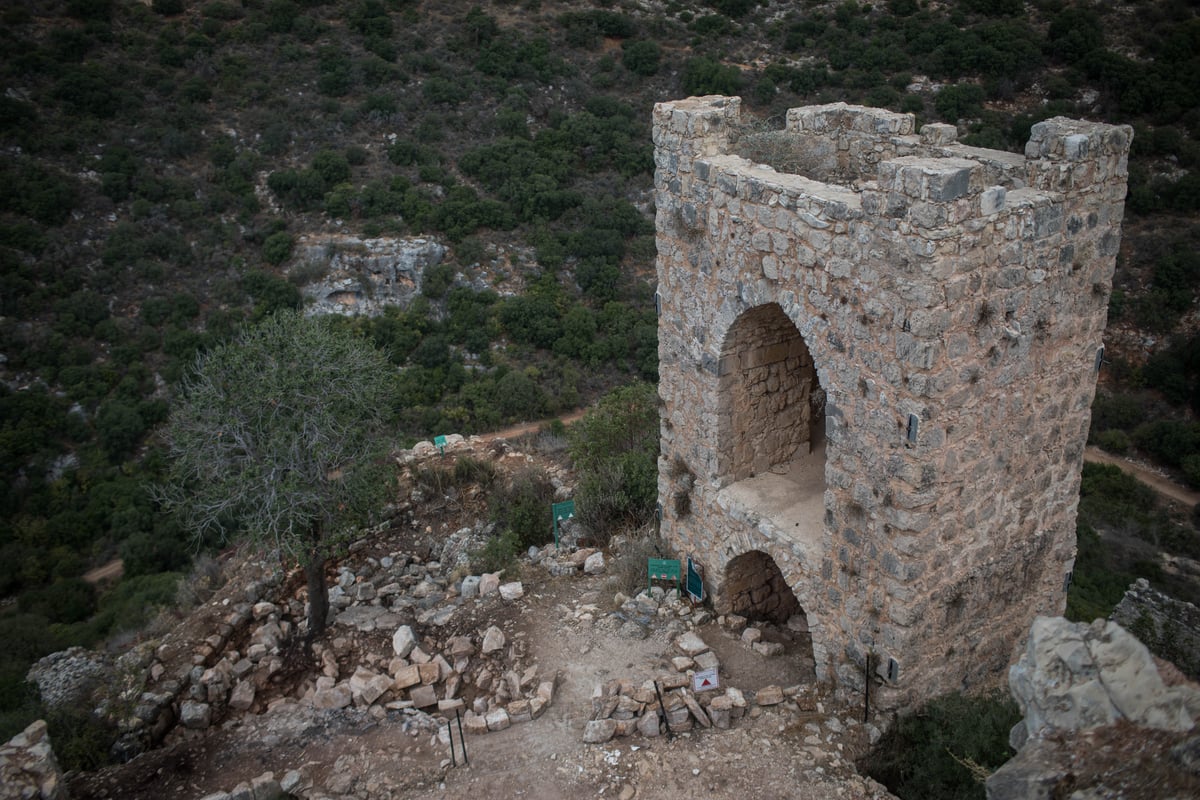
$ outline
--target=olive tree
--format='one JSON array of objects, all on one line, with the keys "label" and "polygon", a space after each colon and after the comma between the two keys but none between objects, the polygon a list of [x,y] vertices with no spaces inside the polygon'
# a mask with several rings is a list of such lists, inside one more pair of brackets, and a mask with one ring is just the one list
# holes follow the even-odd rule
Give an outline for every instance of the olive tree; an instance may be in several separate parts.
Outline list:
[{"label": "olive tree", "polygon": [[387,484],[387,469],[382,458],[381,431],[392,394],[393,369],[383,354],[348,331],[335,329],[327,321],[283,311],[250,328],[234,340],[199,356],[183,383],[166,427],[170,459],[168,479],[160,488],[160,498],[194,535],[241,539],[295,560],[305,570],[309,600],[307,640],[311,643],[324,632],[329,605],[324,565],[346,538],[378,508]]}]

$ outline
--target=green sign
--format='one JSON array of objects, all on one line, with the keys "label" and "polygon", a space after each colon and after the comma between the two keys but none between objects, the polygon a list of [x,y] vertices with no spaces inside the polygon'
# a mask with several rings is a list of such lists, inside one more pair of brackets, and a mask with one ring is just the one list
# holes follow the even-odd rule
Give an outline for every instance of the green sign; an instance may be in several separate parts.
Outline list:
[{"label": "green sign", "polygon": [[686,590],[694,602],[702,602],[704,598],[703,577],[703,568],[694,562],[690,555],[687,559],[686,582]]},{"label": "green sign", "polygon": [[446,435],[439,435],[434,437],[434,444],[438,449],[440,454],[444,454],[445,447],[447,443]]},{"label": "green sign", "polygon": [[682,582],[681,563],[678,559],[670,559],[648,558],[648,587],[654,580],[668,580],[674,583],[676,591],[680,591]]},{"label": "green sign", "polygon": [[559,549],[559,522],[573,518],[575,511],[575,504],[574,499],[552,504],[552,512],[556,549]]}]

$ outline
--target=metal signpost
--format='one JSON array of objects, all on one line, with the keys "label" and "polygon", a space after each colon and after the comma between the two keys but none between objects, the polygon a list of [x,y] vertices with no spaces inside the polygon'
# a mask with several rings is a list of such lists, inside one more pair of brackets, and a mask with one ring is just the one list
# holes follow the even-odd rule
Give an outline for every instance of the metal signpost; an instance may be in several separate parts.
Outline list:
[{"label": "metal signpost", "polygon": [[687,592],[691,598],[693,603],[698,603],[702,602],[704,598],[703,575],[703,569],[699,564],[695,563],[690,555],[687,557],[687,567],[685,583],[685,587]]}]

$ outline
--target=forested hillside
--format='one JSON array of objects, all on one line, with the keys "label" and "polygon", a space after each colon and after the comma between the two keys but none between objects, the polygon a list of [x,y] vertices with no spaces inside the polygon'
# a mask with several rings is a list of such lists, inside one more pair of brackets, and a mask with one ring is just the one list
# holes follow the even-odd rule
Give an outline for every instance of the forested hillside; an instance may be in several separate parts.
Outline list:
[{"label": "forested hillside", "polygon": [[[195,355],[276,309],[303,305],[302,288],[323,270],[300,244],[325,238],[433,237],[449,249],[441,263],[427,270],[413,305],[344,322],[373,340],[404,371],[393,413],[398,440],[481,430],[574,408],[610,385],[657,374],[650,112],[653,102],[694,94],[741,94],[750,113],[776,122],[790,106],[842,100],[886,107],[956,124],[969,144],[1020,151],[1034,122],[1058,114],[1132,124],[1136,128],[1124,244],[1110,304],[1107,366],[1095,408],[1093,439],[1111,451],[1135,450],[1200,486],[1200,314],[1200,18],[1186,0],[1102,3],[1004,0],[792,2],[737,0],[698,2],[475,2],[460,0],[8,0],[2,13],[3,90],[0,112],[0,597],[11,598],[0,615],[0,712],[20,716],[30,701],[22,678],[30,660],[71,643],[89,643],[136,626],[174,598],[178,572],[188,567],[192,545],[155,506],[147,487],[164,468],[154,432],[165,417],[174,386]],[[101,596],[81,574],[120,555],[126,578]],[[1176,518],[1172,536],[1153,545],[1200,558],[1195,530]],[[1116,571],[1108,593],[1130,574],[1163,575],[1150,563]]]}]

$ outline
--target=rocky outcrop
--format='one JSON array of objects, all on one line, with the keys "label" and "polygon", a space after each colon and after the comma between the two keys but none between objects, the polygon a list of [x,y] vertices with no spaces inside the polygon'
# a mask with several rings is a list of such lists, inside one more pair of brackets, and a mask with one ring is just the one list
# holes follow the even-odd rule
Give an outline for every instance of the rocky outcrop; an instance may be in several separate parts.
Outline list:
[{"label": "rocky outcrop", "polygon": [[303,293],[313,301],[305,309],[312,314],[375,315],[391,304],[407,307],[420,290],[425,269],[440,263],[447,249],[437,242],[421,238],[383,238],[365,239],[343,236],[314,239],[300,243],[298,265],[292,273],[320,275],[303,287]]},{"label": "rocky outcrop", "polygon": [[[1144,644],[1114,622],[1099,619],[1090,624],[1072,623],[1062,618],[1038,617],[1033,623],[1025,653],[1009,672],[1010,688],[1024,716],[1010,736],[1010,742],[1020,752],[987,779],[988,800],[1065,797],[1072,791],[1094,790],[1085,796],[1111,796],[1102,792],[1106,781],[1115,779],[1104,766],[1123,758],[1131,763],[1124,771],[1134,773],[1133,763],[1143,759],[1157,771],[1187,771],[1181,760],[1169,758],[1167,751],[1186,742],[1200,719],[1200,689],[1193,684],[1167,685]],[[1101,750],[1099,743],[1114,742],[1101,763],[1102,774],[1087,774],[1088,754]],[[1150,743],[1162,753],[1145,752]]]},{"label": "rocky outcrop", "polygon": [[65,800],[68,796],[63,779],[48,738],[46,722],[38,720],[0,747],[0,800]]},{"label": "rocky outcrop", "polygon": [[1025,654],[1009,671],[1010,687],[1022,711],[1024,736],[1018,733],[1016,738],[1043,736],[1054,731],[1078,731],[1110,725],[1123,719],[1140,726],[1177,731],[1190,730],[1200,716],[1200,691],[1191,686],[1166,687],[1147,648],[1118,624],[1100,619],[1091,624],[1071,623],[1062,618],[1040,617],[1034,620]]},{"label": "rocky outcrop", "polygon": [[1171,662],[1192,680],[1200,680],[1200,610],[1192,603],[1178,600],[1152,588],[1145,579],[1138,579],[1127,591],[1111,616],[1113,620],[1135,634],[1155,655]]}]

